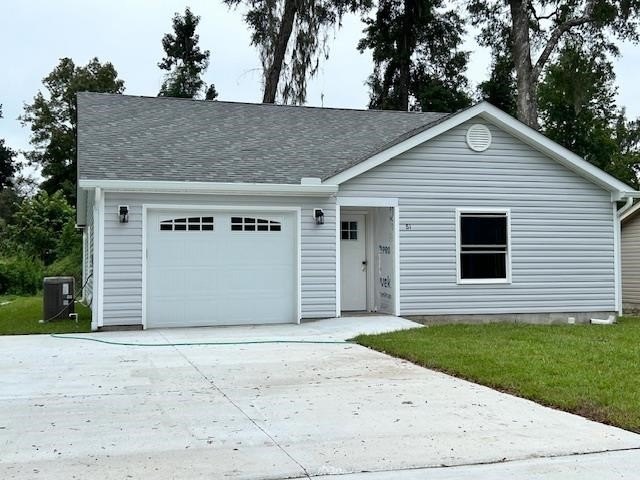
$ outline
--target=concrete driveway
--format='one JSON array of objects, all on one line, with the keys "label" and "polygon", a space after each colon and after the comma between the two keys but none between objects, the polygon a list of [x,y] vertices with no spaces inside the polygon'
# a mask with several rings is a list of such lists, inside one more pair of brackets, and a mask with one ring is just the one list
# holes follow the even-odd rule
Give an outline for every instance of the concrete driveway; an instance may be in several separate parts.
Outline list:
[{"label": "concrete driveway", "polygon": [[[281,479],[348,474],[343,479],[502,478],[569,478],[581,478],[602,468],[602,478],[631,478],[640,468],[640,436],[443,375],[352,344],[275,343],[208,346],[125,346],[43,336],[0,337],[0,479],[140,478]],[[418,325],[393,317],[376,316],[326,320],[294,326],[234,327],[103,333],[84,336],[111,341],[156,344],[201,342],[292,340],[339,341],[359,333],[411,328]]]}]

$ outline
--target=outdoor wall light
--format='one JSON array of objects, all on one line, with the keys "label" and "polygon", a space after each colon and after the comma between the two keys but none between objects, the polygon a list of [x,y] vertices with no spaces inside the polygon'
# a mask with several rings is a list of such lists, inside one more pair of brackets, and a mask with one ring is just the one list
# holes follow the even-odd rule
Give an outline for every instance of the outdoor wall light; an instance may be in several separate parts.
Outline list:
[{"label": "outdoor wall light", "polygon": [[121,205],[118,207],[119,217],[119,222],[122,223],[128,223],[129,217],[129,207],[126,205]]},{"label": "outdoor wall light", "polygon": [[323,210],[319,208],[315,208],[313,211],[313,215],[316,225],[320,225],[324,224],[324,214]]}]

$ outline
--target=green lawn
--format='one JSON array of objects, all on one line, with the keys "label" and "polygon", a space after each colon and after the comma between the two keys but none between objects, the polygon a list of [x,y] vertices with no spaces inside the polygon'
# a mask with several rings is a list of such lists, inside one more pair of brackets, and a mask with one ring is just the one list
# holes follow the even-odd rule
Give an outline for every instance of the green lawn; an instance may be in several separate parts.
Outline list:
[{"label": "green lawn", "polygon": [[38,321],[43,318],[43,301],[41,296],[24,297],[6,296],[0,296],[0,335],[52,333],[90,332],[91,316],[90,309],[83,305],[76,303],[76,311],[79,315],[79,320],[77,324],[72,320],[57,320],[42,324]]},{"label": "green lawn", "polygon": [[402,331],[387,334],[359,336],[354,341],[363,345],[432,369],[441,371],[551,406],[640,433],[640,318],[622,318],[617,325],[605,326],[577,325],[528,325],[506,324],[468,325],[447,325]]}]

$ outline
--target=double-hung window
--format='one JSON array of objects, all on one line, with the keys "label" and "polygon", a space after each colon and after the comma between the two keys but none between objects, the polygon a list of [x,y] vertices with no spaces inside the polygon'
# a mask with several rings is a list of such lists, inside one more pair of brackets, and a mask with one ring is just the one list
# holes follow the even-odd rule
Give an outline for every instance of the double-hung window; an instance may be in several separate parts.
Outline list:
[{"label": "double-hung window", "polygon": [[457,263],[458,283],[507,283],[511,281],[510,254],[510,212],[506,209],[495,210],[491,209],[484,210],[458,209],[457,214]]}]

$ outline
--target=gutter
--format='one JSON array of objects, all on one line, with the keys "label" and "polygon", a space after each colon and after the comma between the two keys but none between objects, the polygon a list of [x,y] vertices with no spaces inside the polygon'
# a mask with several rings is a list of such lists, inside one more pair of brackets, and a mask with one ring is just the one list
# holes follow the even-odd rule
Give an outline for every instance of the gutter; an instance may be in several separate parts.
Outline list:
[{"label": "gutter", "polygon": [[623,216],[625,212],[626,212],[633,206],[634,196],[628,196],[625,204],[621,208],[617,210],[617,214],[620,220]]},{"label": "gutter", "polygon": [[[614,209],[614,254],[615,296],[615,308],[618,316],[623,316],[622,282],[621,235],[621,224],[622,220],[635,211],[638,207],[634,208],[634,198],[640,197],[640,192],[636,191],[630,192],[619,192],[619,197],[616,199],[612,198]],[[620,208],[616,210],[616,206],[615,201],[624,199],[626,198],[625,204]]]},{"label": "gutter", "polygon": [[97,180],[79,179],[78,184],[79,188],[84,189],[102,188],[104,191],[123,192],[183,193],[196,194],[257,195],[308,196],[331,196],[338,192],[338,186],[324,184],[319,181],[304,178],[300,184],[237,183],[201,182],[176,181],[113,180]]}]

